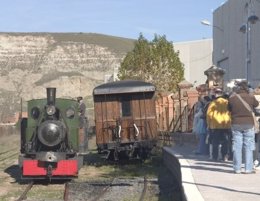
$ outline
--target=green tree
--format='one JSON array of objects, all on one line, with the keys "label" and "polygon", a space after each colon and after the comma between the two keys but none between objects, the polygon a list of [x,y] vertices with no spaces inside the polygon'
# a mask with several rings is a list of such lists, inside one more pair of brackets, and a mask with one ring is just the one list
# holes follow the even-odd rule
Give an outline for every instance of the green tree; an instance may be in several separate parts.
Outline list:
[{"label": "green tree", "polygon": [[126,55],[120,66],[118,74],[119,79],[122,80],[129,79],[142,80],[153,83],[159,91],[176,91],[178,83],[184,79],[184,69],[183,65],[180,61],[179,56],[179,52],[175,52],[172,42],[167,41],[166,36],[160,36],[156,35],[152,41],[149,41],[141,34],[136,42],[133,50]]}]

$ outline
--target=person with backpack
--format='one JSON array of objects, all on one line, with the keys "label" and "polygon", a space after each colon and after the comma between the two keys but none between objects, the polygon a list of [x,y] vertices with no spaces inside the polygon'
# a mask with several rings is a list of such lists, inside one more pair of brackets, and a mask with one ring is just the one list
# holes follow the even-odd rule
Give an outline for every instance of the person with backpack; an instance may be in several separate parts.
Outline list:
[{"label": "person with backpack", "polygon": [[215,88],[215,97],[216,97],[209,105],[207,111],[207,122],[208,128],[210,131],[211,136],[212,140],[212,144],[213,148],[212,153],[213,160],[217,161],[220,158],[219,153],[219,147],[221,144],[221,154],[222,154],[221,158],[225,161],[227,161],[228,157],[228,133],[230,129],[231,123],[231,118],[230,113],[228,109],[228,101],[227,99],[223,97],[223,93],[221,89],[217,88],[216,90]]}]

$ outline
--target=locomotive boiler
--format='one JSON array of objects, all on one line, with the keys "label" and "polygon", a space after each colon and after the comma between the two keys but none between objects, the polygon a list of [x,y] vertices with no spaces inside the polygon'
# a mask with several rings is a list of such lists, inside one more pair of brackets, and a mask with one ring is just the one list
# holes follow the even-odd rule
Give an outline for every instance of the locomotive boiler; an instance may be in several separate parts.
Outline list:
[{"label": "locomotive boiler", "polygon": [[107,159],[119,160],[120,159],[134,159],[132,158],[146,159],[149,155],[153,147],[156,147],[157,137],[157,131],[156,116],[155,101],[154,97],[155,93],[155,86],[147,82],[132,80],[125,80],[103,84],[98,86],[93,90],[95,115],[96,133],[96,141],[99,153],[105,153]]},{"label": "locomotive boiler", "polygon": [[40,99],[36,99],[28,101],[28,117],[21,119],[21,146],[19,158],[19,163],[22,173],[22,178],[41,179],[51,178],[60,179],[66,179],[76,177],[78,176],[78,172],[83,163],[83,156],[79,154],[79,136],[80,132],[79,125],[79,114],[78,116],[79,105],[76,100],[68,99],[56,98],[56,88],[47,88],[47,98]]}]

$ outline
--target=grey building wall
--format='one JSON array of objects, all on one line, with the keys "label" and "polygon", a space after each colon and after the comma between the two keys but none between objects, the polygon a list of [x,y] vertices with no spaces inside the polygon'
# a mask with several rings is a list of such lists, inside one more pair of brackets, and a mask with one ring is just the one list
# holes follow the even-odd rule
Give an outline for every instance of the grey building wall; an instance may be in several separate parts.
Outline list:
[{"label": "grey building wall", "polygon": [[204,39],[202,40],[192,41],[173,43],[175,51],[179,51],[179,56],[181,61],[184,65],[185,70],[184,75],[185,79],[196,86],[202,84],[204,84],[207,78],[204,74],[204,71],[211,67],[212,65],[212,58],[213,44],[212,39]]},{"label": "grey building wall", "polygon": [[260,18],[260,0],[227,0],[223,5],[216,9],[213,13],[213,63],[218,66],[226,70],[226,73],[224,78],[226,82],[232,79],[243,78],[248,79],[250,83],[254,86],[259,85],[260,81],[260,21],[258,21],[254,24],[248,23],[248,30],[244,33],[240,32],[240,27],[247,24],[248,16],[255,15]]}]

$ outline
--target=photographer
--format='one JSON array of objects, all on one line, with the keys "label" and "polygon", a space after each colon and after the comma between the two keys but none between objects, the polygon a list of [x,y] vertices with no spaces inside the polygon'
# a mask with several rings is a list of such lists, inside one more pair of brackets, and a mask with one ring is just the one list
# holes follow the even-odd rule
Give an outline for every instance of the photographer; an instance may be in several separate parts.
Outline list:
[{"label": "photographer", "polygon": [[77,97],[77,100],[79,104],[79,114],[80,126],[79,124],[80,132],[79,142],[80,144],[80,151],[82,154],[87,152],[88,146],[88,131],[87,133],[88,127],[88,122],[86,116],[86,106],[84,102],[82,97]]}]

